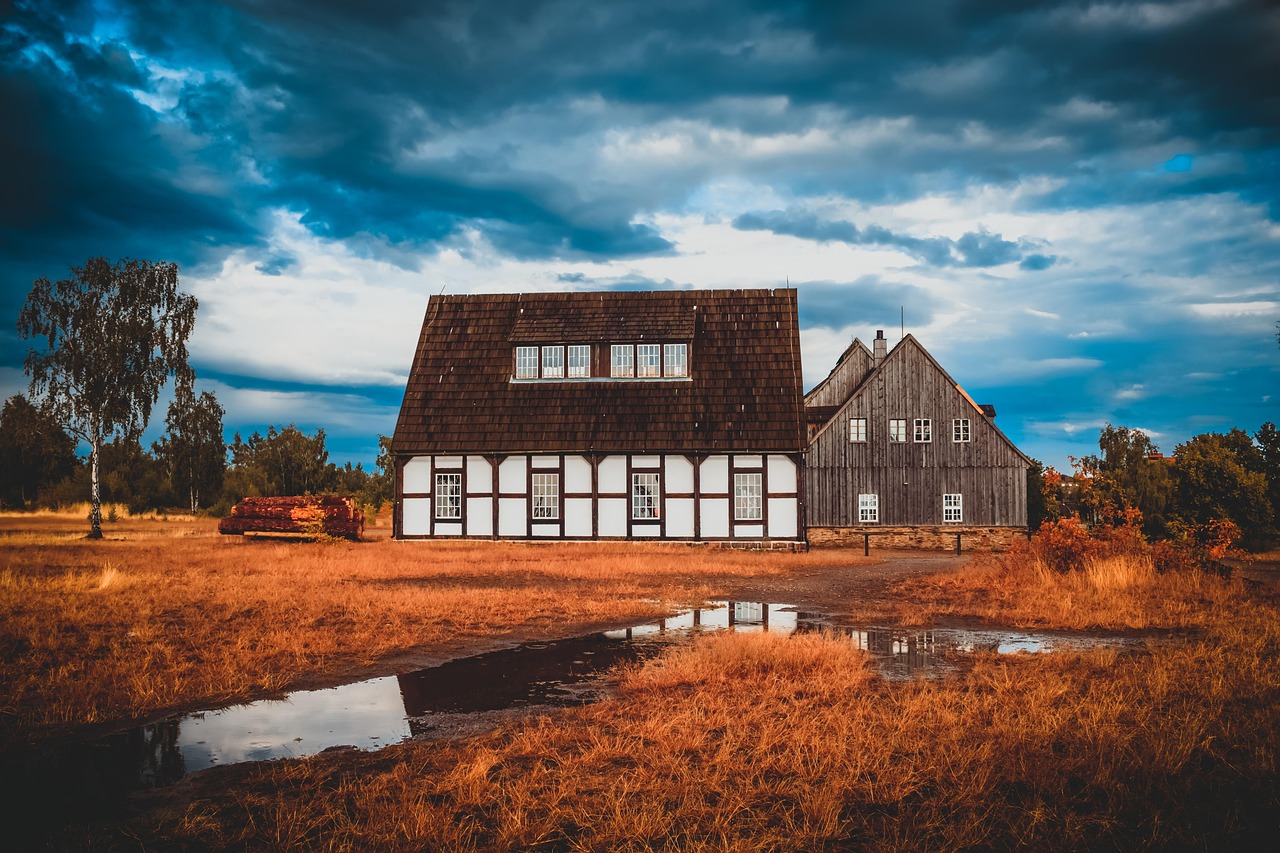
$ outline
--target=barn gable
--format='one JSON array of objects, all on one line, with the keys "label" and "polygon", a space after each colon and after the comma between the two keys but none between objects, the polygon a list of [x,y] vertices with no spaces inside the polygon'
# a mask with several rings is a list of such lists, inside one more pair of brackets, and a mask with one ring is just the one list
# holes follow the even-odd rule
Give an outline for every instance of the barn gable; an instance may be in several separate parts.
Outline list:
[{"label": "barn gable", "polygon": [[810,528],[845,528],[940,525],[1025,527],[1025,474],[1029,461],[914,337],[909,335],[875,364],[835,407],[809,407],[811,424],[821,414],[822,425],[813,432],[806,458],[806,502]]}]

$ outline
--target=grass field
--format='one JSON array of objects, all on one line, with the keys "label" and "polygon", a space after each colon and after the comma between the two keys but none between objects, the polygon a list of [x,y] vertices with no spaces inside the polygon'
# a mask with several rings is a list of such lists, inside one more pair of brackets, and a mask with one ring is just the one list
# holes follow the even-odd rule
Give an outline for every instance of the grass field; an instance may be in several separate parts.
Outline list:
[{"label": "grass field", "polygon": [[[52,847],[139,849],[656,850],[1271,849],[1280,820],[1280,609],[1271,593],[1198,572],[1163,573],[1125,556],[1061,576],[1025,559],[982,559],[958,571],[892,581],[896,615],[919,624],[941,618],[1065,628],[1174,629],[1179,637],[1131,654],[1109,651],[1008,656],[980,654],[948,678],[900,683],[881,680],[862,651],[837,635],[716,634],[619,673],[617,695],[595,705],[520,720],[473,738],[405,743],[374,753],[348,752],[209,771],[141,799],[116,822],[52,830]],[[27,685],[6,722],[11,736],[39,737],[58,727],[166,708],[159,694],[121,692],[95,682],[142,664],[170,698],[196,687],[220,697],[237,664],[259,684],[283,668],[296,683],[418,650],[437,654],[493,638],[571,633],[577,626],[642,617],[729,584],[766,577],[780,583],[840,562],[856,573],[874,565],[833,550],[800,555],[731,553],[649,546],[396,545],[288,545],[220,541],[200,522],[129,522],[123,542],[79,543],[51,530],[2,536],[6,643],[22,647],[3,674]],[[77,688],[43,684],[38,670],[87,644],[104,650],[102,663],[80,665]],[[158,625],[145,641],[124,641],[137,626]],[[199,674],[222,658],[223,682]],[[133,644],[171,649],[167,656],[133,650]],[[52,619],[63,627],[24,634]],[[80,625],[75,641],[58,638]]]}]

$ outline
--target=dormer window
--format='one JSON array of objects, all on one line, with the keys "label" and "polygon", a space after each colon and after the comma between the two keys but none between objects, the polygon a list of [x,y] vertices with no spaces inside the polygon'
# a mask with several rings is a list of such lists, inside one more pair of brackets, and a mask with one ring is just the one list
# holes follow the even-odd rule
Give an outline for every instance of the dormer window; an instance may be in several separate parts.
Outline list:
[{"label": "dormer window", "polygon": [[563,346],[542,346],[542,378],[564,378],[564,362],[565,350]]},{"label": "dormer window", "polygon": [[687,344],[682,343],[672,344],[664,344],[664,375],[670,377],[688,377]]},{"label": "dormer window", "polygon": [[636,346],[636,360],[637,368],[636,375],[641,378],[655,378],[661,376],[661,345],[655,344],[641,344]]},{"label": "dormer window", "polygon": [[591,347],[587,345],[572,345],[567,347],[568,353],[568,378],[589,378],[591,374]]},{"label": "dormer window", "polygon": [[611,376],[615,378],[628,378],[634,376],[634,347],[630,345],[616,345],[611,346]]},{"label": "dormer window", "polygon": [[516,371],[515,375],[517,379],[535,379],[539,377],[539,348],[535,346],[518,346],[516,350]]}]

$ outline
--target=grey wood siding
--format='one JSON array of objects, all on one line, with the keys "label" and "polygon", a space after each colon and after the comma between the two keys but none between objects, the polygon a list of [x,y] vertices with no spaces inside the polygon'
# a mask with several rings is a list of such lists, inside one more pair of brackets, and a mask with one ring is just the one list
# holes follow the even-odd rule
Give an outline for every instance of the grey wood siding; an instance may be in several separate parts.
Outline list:
[{"label": "grey wood siding", "polygon": [[[1026,526],[1026,459],[910,335],[895,348],[814,437],[806,455],[806,492],[807,523],[816,526],[858,525],[858,494],[878,494],[880,525],[933,525],[943,523],[943,494],[963,495],[962,525]],[[913,423],[921,417],[931,420],[932,440],[927,443],[914,442]],[[850,418],[867,419],[867,442],[850,442]],[[953,418],[969,419],[970,442],[953,442]],[[906,420],[906,442],[889,442],[889,419]]]},{"label": "grey wood siding", "polygon": [[873,355],[859,340],[855,340],[846,350],[828,376],[805,396],[805,406],[836,406],[846,401],[857,386],[873,368]]}]

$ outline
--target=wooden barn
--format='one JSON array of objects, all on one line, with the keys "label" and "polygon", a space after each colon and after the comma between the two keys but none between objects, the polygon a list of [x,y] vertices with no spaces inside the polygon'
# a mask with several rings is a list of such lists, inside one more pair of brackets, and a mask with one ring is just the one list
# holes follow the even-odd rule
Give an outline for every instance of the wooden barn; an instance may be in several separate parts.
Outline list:
[{"label": "wooden barn", "polygon": [[805,438],[796,290],[558,293],[439,296],[429,302],[392,444],[396,463],[396,538],[471,537],[514,539],[658,539],[772,543],[785,548],[804,540],[802,467]]},{"label": "wooden barn", "polygon": [[827,377],[804,398],[809,439],[804,480],[809,542],[861,544],[869,533],[877,545],[951,547],[958,535],[972,547],[1001,548],[1025,532],[1028,458],[996,427],[994,407],[977,405],[912,335],[907,335],[889,352],[882,332],[878,332],[871,350],[856,338]]}]

